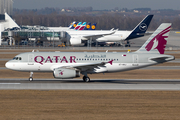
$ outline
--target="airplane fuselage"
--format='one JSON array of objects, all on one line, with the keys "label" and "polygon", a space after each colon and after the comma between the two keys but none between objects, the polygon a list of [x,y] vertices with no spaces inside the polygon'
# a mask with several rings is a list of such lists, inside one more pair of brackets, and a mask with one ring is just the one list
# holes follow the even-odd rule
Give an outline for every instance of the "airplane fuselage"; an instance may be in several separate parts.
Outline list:
[{"label": "airplane fuselage", "polygon": [[69,30],[71,31],[66,31],[68,34],[68,39],[70,40],[72,37],[77,38],[83,40],[88,40],[86,36],[94,35],[95,36],[95,37],[92,37],[93,39],[98,41],[99,42],[113,42],[111,41],[115,42],[119,41],[124,40],[128,37],[131,32],[132,31],[117,31],[113,34],[110,35],[100,36],[97,37],[95,35],[100,34],[107,34],[111,32],[112,31],[106,30],[102,30],[104,31],[99,30],[95,30],[81,31],[73,31]]},{"label": "airplane fuselage", "polygon": [[[28,53],[24,53],[17,55],[14,59],[9,61],[6,63],[6,67],[10,69],[19,71],[38,72],[51,72],[56,68],[65,67],[69,67],[76,68],[76,66],[87,66],[80,69],[83,71],[87,71],[87,73],[101,73],[112,72],[116,72],[134,69],[140,68],[159,63],[151,60],[150,61],[150,56],[156,57],[161,55],[157,54],[143,54],[129,53],[107,52],[109,53],[103,52],[97,52],[99,53],[93,52],[30,52]],[[91,68],[91,64],[105,62],[111,61],[113,60],[112,64],[99,65],[98,67]],[[173,58],[173,56],[167,55],[163,55],[161,56],[166,56],[169,58]]]}]

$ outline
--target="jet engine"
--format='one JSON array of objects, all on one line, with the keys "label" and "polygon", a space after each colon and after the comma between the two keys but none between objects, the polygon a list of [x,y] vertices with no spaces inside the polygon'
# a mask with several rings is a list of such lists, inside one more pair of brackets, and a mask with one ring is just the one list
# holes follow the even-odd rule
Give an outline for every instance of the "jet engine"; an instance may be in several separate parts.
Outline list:
[{"label": "jet engine", "polygon": [[70,41],[71,45],[78,45],[82,44],[82,40],[79,38],[70,38]]},{"label": "jet engine", "polygon": [[80,71],[72,69],[61,68],[58,68],[54,69],[54,70],[53,74],[54,78],[60,79],[64,79],[73,78],[80,77]]}]

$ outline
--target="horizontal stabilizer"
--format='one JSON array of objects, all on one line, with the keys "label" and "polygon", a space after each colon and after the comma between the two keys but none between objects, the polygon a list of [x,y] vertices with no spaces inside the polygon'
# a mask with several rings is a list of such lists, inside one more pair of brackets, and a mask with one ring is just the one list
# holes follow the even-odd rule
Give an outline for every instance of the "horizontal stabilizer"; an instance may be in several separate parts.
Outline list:
[{"label": "horizontal stabilizer", "polygon": [[167,55],[163,56],[151,57],[152,58],[148,59],[159,63],[164,62],[170,61],[175,59],[175,57],[170,55]]}]

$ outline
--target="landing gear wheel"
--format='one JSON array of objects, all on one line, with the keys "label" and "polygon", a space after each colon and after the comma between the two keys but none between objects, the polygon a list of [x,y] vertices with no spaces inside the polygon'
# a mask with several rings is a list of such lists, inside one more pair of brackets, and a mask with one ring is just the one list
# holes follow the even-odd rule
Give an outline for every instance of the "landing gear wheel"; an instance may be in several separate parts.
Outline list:
[{"label": "landing gear wheel", "polygon": [[90,78],[86,76],[84,76],[83,79],[84,82],[90,82]]},{"label": "landing gear wheel", "polygon": [[31,76],[29,79],[30,82],[34,80],[33,79]]},{"label": "landing gear wheel", "polygon": [[29,82],[30,80],[30,82],[33,81],[33,72],[30,72]]}]

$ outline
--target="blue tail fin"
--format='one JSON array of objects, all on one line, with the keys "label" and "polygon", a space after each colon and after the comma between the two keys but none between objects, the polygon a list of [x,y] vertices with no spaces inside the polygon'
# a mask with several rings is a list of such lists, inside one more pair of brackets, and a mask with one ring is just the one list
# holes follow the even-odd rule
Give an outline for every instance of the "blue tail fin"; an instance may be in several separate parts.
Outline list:
[{"label": "blue tail fin", "polygon": [[74,21],[69,27],[69,29],[74,29],[76,26],[78,22],[76,22]]},{"label": "blue tail fin", "polygon": [[83,30],[89,30],[91,26],[91,25],[90,21]]},{"label": "blue tail fin", "polygon": [[145,33],[148,28],[151,21],[153,17],[153,15],[147,15],[137,26],[133,29],[131,33],[126,39],[127,40],[135,38],[144,36]]},{"label": "blue tail fin", "polygon": [[92,24],[91,28],[88,30],[95,30],[96,28],[97,23],[93,23],[95,24]]}]

